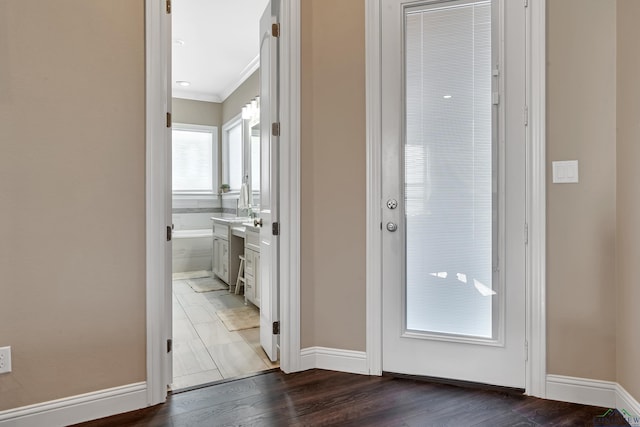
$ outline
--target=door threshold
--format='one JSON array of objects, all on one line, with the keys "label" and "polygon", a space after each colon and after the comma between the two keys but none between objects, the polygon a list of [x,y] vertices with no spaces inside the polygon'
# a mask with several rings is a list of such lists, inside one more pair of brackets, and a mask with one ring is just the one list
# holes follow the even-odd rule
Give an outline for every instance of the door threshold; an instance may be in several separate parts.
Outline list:
[{"label": "door threshold", "polygon": [[282,370],[279,368],[272,368],[265,370],[261,371],[238,376],[219,380],[192,386],[190,386],[174,390],[168,390],[168,395],[173,395],[196,390],[209,387],[227,383],[258,376],[263,375],[269,373],[276,372]]},{"label": "door threshold", "polygon": [[406,374],[383,371],[383,376],[411,380],[416,381],[450,385],[464,388],[498,392],[510,395],[525,395],[525,388],[520,388],[503,386],[460,380],[436,377],[415,375]]}]

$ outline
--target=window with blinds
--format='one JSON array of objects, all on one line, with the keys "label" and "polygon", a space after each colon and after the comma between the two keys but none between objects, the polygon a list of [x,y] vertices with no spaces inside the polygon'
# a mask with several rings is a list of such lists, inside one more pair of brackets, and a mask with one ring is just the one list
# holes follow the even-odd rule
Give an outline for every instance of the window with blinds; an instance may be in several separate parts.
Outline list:
[{"label": "window with blinds", "polygon": [[172,134],[172,192],[177,193],[217,193],[215,157],[214,147],[216,138],[216,130],[212,127],[181,125],[175,125]]}]

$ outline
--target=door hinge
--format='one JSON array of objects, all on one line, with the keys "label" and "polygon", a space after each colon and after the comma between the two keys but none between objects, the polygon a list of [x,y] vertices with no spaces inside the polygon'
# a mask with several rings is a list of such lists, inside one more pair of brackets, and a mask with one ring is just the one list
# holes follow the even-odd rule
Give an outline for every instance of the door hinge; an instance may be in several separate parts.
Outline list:
[{"label": "door hinge", "polygon": [[165,0],[166,8],[166,12],[167,14],[171,14],[171,0]]},{"label": "door hinge", "polygon": [[528,342],[526,339],[524,343],[525,355],[525,361],[528,361]]},{"label": "door hinge", "polygon": [[280,37],[280,24],[278,23],[273,23],[272,26],[272,36],[277,38]]},{"label": "door hinge", "polygon": [[528,225],[526,222],[524,225],[524,243],[527,244],[528,244]]},{"label": "door hinge", "polygon": [[272,235],[277,236],[279,236],[280,232],[280,229],[279,222],[273,222],[272,225]]},{"label": "door hinge", "polygon": [[525,8],[528,7],[529,3],[529,0],[524,0],[524,6]]},{"label": "door hinge", "polygon": [[166,126],[167,128],[171,128],[172,126],[172,116],[170,112],[167,112],[166,115]]},{"label": "door hinge", "polygon": [[278,321],[274,321],[272,325],[272,333],[275,335],[279,335],[280,333],[280,322]]},{"label": "door hinge", "polygon": [[272,123],[272,136],[280,136],[280,123],[278,122],[274,122],[276,123]]},{"label": "door hinge", "polygon": [[527,126],[528,126],[529,120],[529,110],[527,105],[525,105],[524,108],[523,112],[524,118],[524,125]]},{"label": "door hinge", "polygon": [[171,241],[172,239],[172,228],[171,226],[167,226],[166,229],[166,241]]},{"label": "door hinge", "polygon": [[170,353],[172,350],[172,339],[167,339],[167,353]]}]

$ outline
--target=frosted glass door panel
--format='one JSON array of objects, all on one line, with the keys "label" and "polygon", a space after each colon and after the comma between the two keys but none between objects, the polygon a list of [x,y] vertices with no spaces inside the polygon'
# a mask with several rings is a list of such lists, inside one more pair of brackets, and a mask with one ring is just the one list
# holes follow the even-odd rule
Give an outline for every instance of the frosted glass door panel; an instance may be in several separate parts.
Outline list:
[{"label": "frosted glass door panel", "polygon": [[495,337],[496,323],[494,305],[497,301],[493,275],[494,209],[494,149],[492,141],[492,53],[491,2],[466,1],[423,6],[405,11],[405,131],[404,162],[406,233],[406,330],[411,331],[491,339]]}]

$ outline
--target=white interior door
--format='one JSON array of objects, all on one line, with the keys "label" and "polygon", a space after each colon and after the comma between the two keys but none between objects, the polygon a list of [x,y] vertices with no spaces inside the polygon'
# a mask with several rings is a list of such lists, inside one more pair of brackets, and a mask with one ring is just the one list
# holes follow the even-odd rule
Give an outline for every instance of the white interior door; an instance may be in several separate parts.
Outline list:
[{"label": "white interior door", "polygon": [[273,227],[278,222],[278,171],[277,167],[278,151],[278,138],[272,133],[272,123],[278,123],[278,38],[272,35],[272,24],[277,22],[279,7],[278,0],[272,0],[263,14],[260,23],[260,135],[261,157],[260,202],[260,218],[262,226],[260,232],[260,276],[258,285],[260,298],[260,341],[264,350],[272,361],[278,360],[278,335],[273,333],[273,324],[279,320],[279,302],[278,239]]},{"label": "white interior door", "polygon": [[525,102],[525,10],[522,2],[499,0],[464,0],[442,1],[382,0],[382,19],[383,257],[383,371],[525,388],[525,124],[523,117]]}]

